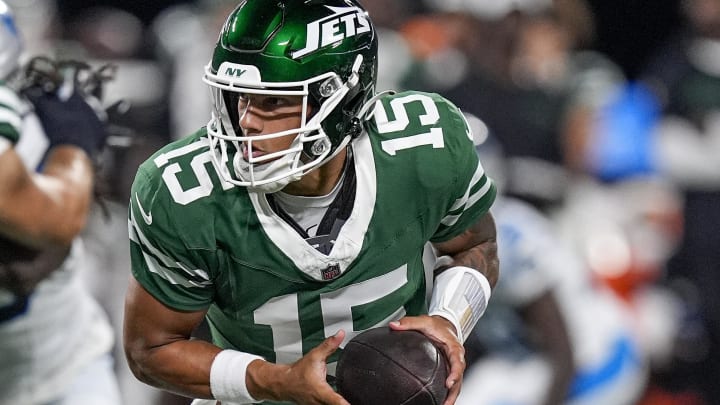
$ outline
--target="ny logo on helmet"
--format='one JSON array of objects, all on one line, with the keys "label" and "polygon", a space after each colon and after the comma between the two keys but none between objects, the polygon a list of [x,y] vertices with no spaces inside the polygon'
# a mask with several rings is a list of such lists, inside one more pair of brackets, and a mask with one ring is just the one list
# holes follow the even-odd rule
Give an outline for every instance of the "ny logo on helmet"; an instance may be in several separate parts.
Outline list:
[{"label": "ny logo on helmet", "polygon": [[246,71],[246,70],[241,68],[237,68],[227,67],[225,70],[225,75],[230,76],[239,77],[243,75]]},{"label": "ny logo on helmet", "polygon": [[292,57],[295,59],[305,56],[323,47],[353,36],[370,31],[370,24],[366,16],[364,11],[357,7],[337,7],[325,6],[334,12],[332,14],[312,22],[307,25],[307,31],[305,47],[292,53]]}]

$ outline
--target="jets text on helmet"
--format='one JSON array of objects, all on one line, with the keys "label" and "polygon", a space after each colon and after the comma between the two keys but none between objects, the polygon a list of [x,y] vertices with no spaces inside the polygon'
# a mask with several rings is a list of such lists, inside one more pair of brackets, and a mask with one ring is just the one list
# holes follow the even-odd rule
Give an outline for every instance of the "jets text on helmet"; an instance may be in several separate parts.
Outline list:
[{"label": "jets text on helmet", "polygon": [[349,37],[371,31],[370,24],[365,14],[365,12],[357,7],[334,7],[326,6],[333,11],[333,14],[312,22],[307,25],[306,43],[304,48],[297,51],[293,52],[292,57],[296,59],[312,53],[320,48],[337,42]]}]

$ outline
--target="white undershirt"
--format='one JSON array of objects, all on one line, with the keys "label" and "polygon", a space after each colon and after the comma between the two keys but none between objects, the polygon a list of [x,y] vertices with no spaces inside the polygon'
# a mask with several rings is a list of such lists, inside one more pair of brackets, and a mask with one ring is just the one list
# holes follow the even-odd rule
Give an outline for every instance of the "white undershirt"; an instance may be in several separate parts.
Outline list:
[{"label": "white undershirt", "polygon": [[317,229],[331,203],[334,201],[340,190],[345,176],[343,172],[343,176],[337,184],[329,194],[322,196],[301,196],[293,195],[280,191],[273,194],[278,205],[304,229],[310,237],[316,236]]}]

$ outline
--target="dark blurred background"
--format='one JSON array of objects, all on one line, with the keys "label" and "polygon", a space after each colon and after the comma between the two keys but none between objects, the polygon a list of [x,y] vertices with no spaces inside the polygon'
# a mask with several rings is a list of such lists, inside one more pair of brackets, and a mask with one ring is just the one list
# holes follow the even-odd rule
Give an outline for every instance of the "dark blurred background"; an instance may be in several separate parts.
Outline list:
[{"label": "dark blurred background", "polygon": [[[678,11],[679,0],[590,0],[588,1],[596,15],[597,31],[596,48],[610,57],[623,68],[629,77],[635,77],[646,61],[652,51],[662,44],[665,39],[676,31],[681,21]],[[187,0],[157,0],[152,2],[141,0],[96,0],[93,5],[104,5],[116,7],[135,14],[145,23],[149,23],[165,8],[172,5],[194,3]],[[57,0],[60,15],[66,20],[70,20],[88,6],[88,2],[83,0]]]}]

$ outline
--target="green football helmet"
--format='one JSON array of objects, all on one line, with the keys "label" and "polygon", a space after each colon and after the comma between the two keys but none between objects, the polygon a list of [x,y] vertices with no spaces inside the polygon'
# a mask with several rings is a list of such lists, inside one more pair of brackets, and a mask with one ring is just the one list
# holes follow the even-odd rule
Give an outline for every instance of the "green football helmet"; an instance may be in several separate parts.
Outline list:
[{"label": "green football helmet", "polygon": [[[205,69],[204,81],[211,86],[214,109],[207,127],[214,163],[223,177],[231,183],[264,192],[276,191],[327,161],[363,131],[357,112],[374,94],[377,66],[377,35],[365,10],[354,0],[244,0],[228,17],[218,39],[212,59]],[[239,124],[238,100],[245,94],[301,96],[303,102],[300,128],[269,134],[246,135]],[[252,142],[284,136],[295,136],[291,146],[286,150],[253,158]],[[247,147],[248,153],[237,153]]]}]

